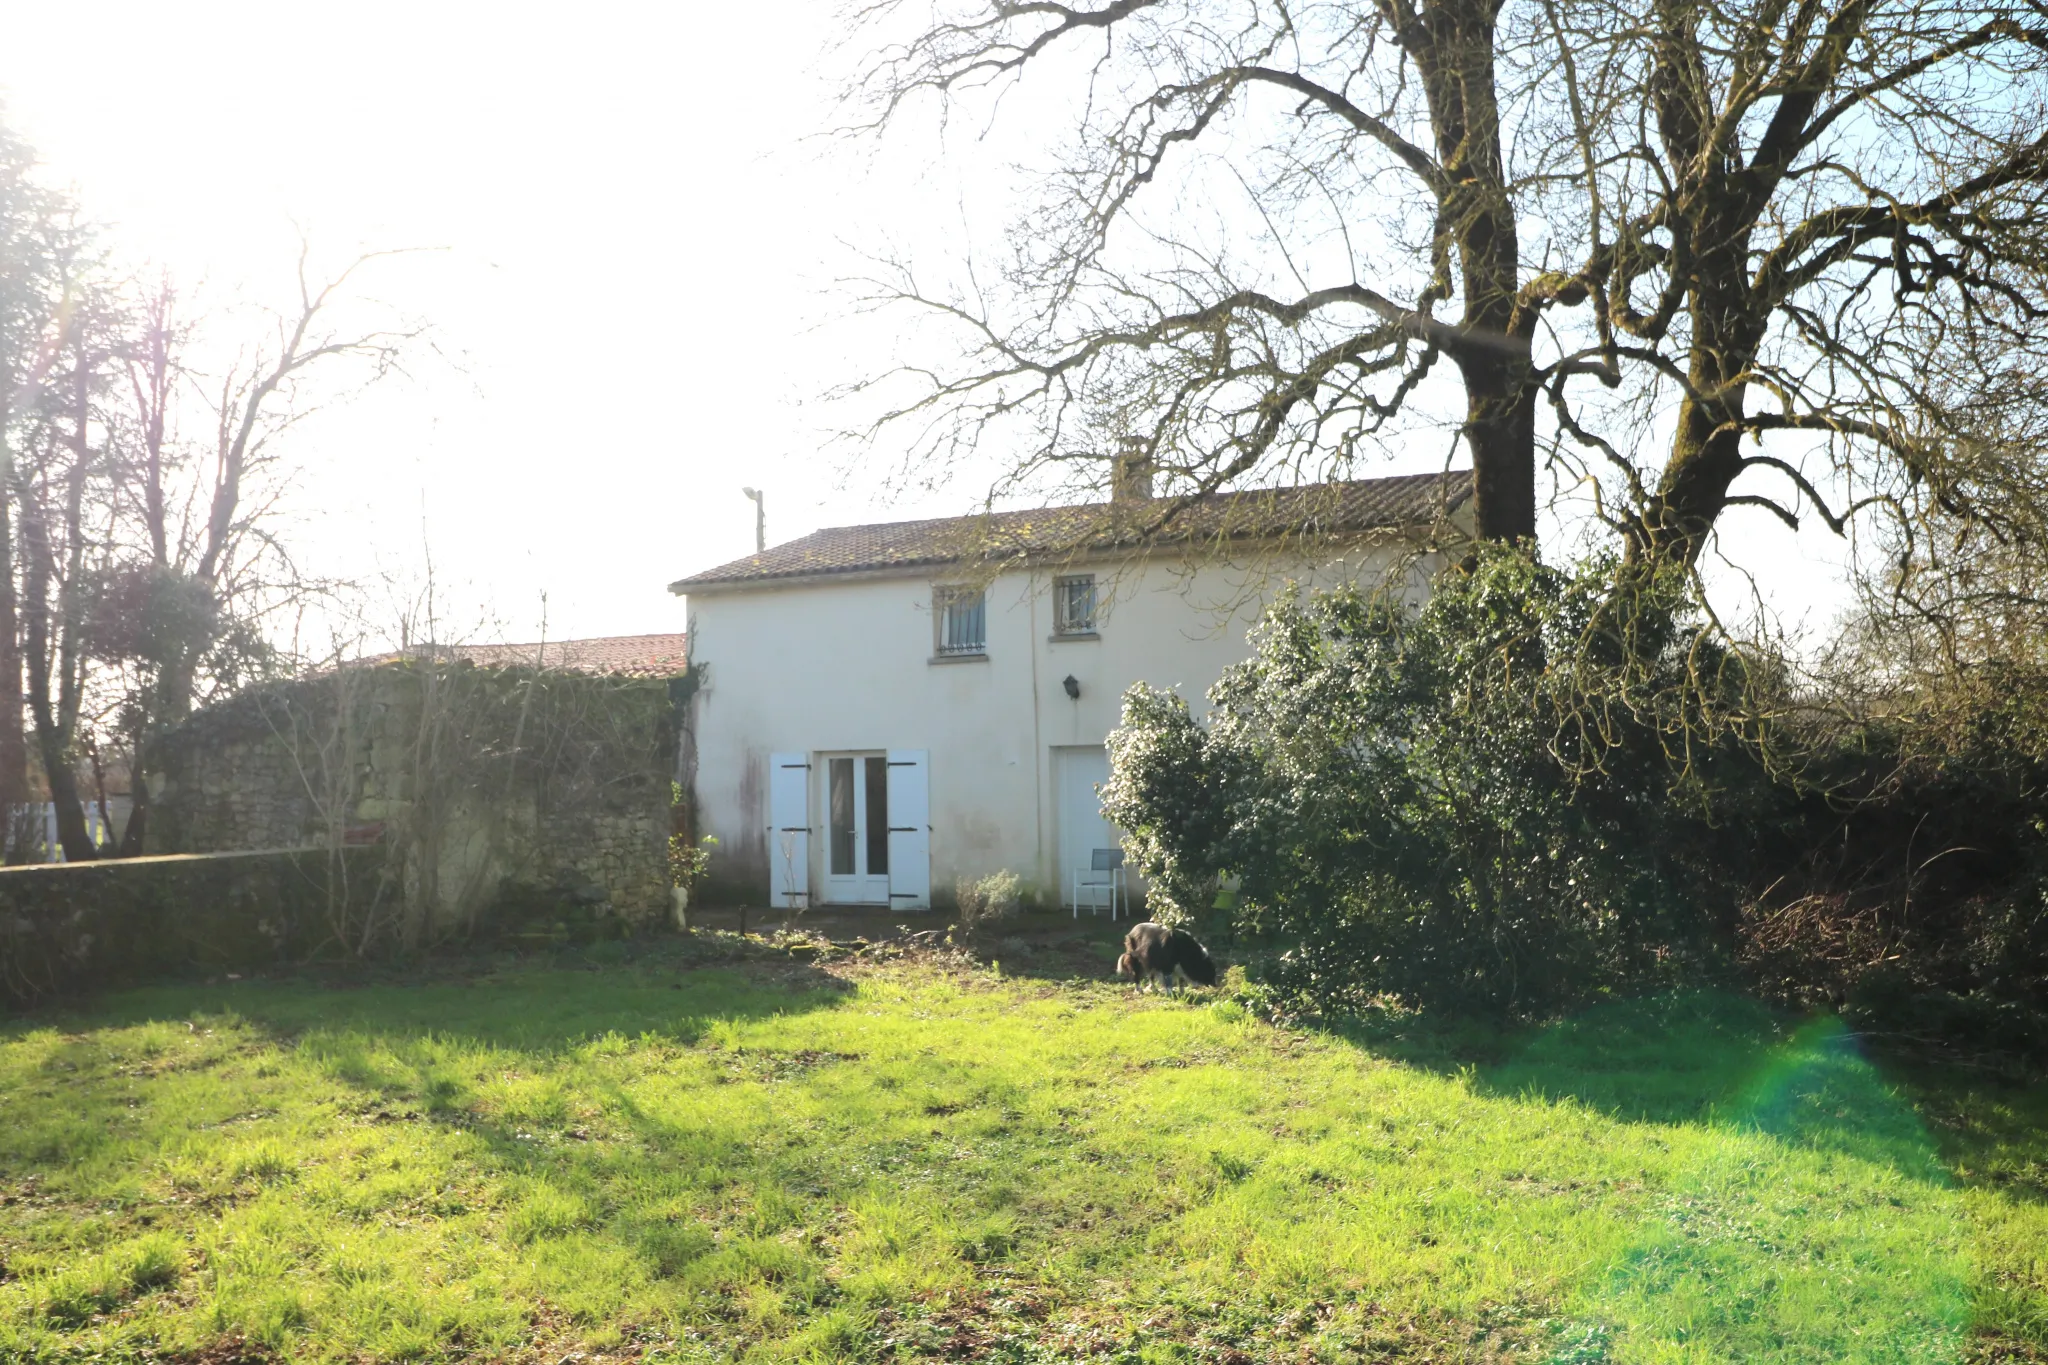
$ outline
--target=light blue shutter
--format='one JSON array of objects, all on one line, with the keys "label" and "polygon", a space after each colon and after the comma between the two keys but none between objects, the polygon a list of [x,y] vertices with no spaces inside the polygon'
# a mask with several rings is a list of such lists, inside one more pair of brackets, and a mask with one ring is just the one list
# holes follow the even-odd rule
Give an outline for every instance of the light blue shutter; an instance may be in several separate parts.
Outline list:
[{"label": "light blue shutter", "polygon": [[767,845],[770,874],[770,905],[779,909],[800,909],[808,906],[809,760],[804,753],[775,753],[770,755],[770,816]]},{"label": "light blue shutter", "polygon": [[887,755],[887,794],[889,821],[890,904],[895,909],[929,909],[931,884],[930,859],[930,803],[928,750],[888,750]]}]

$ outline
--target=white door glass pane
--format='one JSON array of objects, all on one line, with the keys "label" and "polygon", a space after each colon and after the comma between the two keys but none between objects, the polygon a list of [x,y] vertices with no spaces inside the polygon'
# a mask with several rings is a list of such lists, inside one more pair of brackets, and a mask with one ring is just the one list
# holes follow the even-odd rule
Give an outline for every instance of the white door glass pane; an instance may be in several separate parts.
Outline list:
[{"label": "white door glass pane", "polygon": [[872,876],[886,876],[889,870],[888,839],[887,759],[882,756],[865,757],[865,874]]},{"label": "white door glass pane", "polygon": [[832,758],[829,765],[830,849],[830,875],[853,875],[855,871],[856,821],[853,758]]}]

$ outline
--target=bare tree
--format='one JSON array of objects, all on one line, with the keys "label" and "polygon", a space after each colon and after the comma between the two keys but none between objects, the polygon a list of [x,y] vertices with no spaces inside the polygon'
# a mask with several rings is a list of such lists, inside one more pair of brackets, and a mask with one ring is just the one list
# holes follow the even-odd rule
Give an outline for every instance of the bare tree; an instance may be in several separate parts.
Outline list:
[{"label": "bare tree", "polygon": [[[1964,694],[2014,670],[2048,676],[2048,460],[2048,372],[2031,373],[2011,364],[2002,370],[1980,369],[1969,379],[1974,408],[1951,389],[1940,388],[1935,406],[1943,417],[1968,428],[1968,437],[1926,446],[1933,494],[1897,504],[1902,514],[1880,520],[1869,540],[1875,552],[1859,566],[1860,605],[1833,657],[1823,661],[1833,696],[1887,699],[1904,692]],[[1952,364],[1933,360],[1927,383],[1940,386]]]},{"label": "bare tree", "polygon": [[77,778],[79,723],[87,687],[89,615],[94,583],[104,574],[109,548],[104,500],[108,432],[100,417],[107,367],[122,319],[111,297],[93,288],[94,259],[89,235],[74,240],[61,263],[67,301],[58,335],[55,366],[28,410],[29,465],[16,471],[14,493],[21,538],[22,655],[26,666],[26,701],[38,758],[55,808],[59,841],[67,861],[92,860],[100,851],[86,824]]},{"label": "bare tree", "polygon": [[[1540,393],[1531,340],[1565,282],[1524,264],[1494,79],[1497,7],[1492,0],[1438,0],[1308,6],[1116,0],[1096,7],[1003,3],[960,6],[876,60],[860,89],[872,127],[893,121],[922,94],[947,102],[999,91],[1070,44],[1095,44],[1075,138],[999,290],[947,295],[924,289],[908,267],[878,281],[877,299],[929,306],[966,330],[973,360],[888,412],[882,424],[922,421],[933,454],[980,442],[991,424],[1026,418],[1036,426],[1025,475],[1139,438],[1181,501],[1279,468],[1349,469],[1391,425],[1440,361],[1448,359],[1465,386],[1463,434],[1473,460],[1480,533],[1507,540],[1535,535],[1534,414]],[[1229,245],[1141,219],[1138,209],[1171,180],[1186,199],[1242,191],[1270,237],[1254,260],[1235,263]],[[905,6],[890,0],[859,12],[870,26],[900,22]]]},{"label": "bare tree", "polygon": [[184,719],[206,692],[238,686],[272,659],[265,615],[292,607],[318,586],[299,572],[283,538],[283,500],[294,473],[287,433],[329,401],[389,374],[422,330],[361,305],[359,275],[388,252],[365,253],[322,281],[301,244],[295,301],[234,347],[222,346],[226,316],[199,311],[168,276],[123,276],[98,230],[64,197],[38,184],[32,151],[0,124],[0,573],[0,800],[16,806],[30,795],[25,712],[68,859],[95,856],[78,796],[77,763],[89,758],[101,789],[109,758],[128,757],[134,805],[123,850],[139,852],[147,829],[147,738]]},{"label": "bare tree", "polygon": [[11,809],[29,797],[17,575],[17,468],[14,442],[17,424],[55,357],[56,319],[63,306],[62,291],[55,280],[54,258],[69,206],[34,179],[34,155],[26,145],[0,124],[0,804]]},{"label": "bare tree", "polygon": [[[1585,488],[1636,559],[1693,562],[1727,507],[1756,504],[1796,525],[1807,511],[1838,531],[1860,506],[1967,500],[1952,480],[1983,409],[1977,389],[1931,383],[1930,358],[1956,351],[1993,367],[2030,363],[2045,303],[2048,49],[2036,0],[1739,0],[1327,0],[1105,0],[1098,4],[962,2],[914,20],[901,0],[857,11],[874,30],[915,23],[866,68],[863,127],[892,123],[923,97],[977,112],[1033,72],[1070,79],[1074,124],[998,283],[928,289],[907,266],[882,276],[875,300],[920,304],[965,330],[968,362],[891,376],[916,385],[878,424],[915,431],[921,454],[939,457],[1001,435],[1024,477],[1136,434],[1189,494],[1284,472],[1342,472],[1414,406],[1439,358],[1459,375],[1482,536],[1533,535],[1539,462]],[[1203,232],[1196,213],[1230,194],[1242,198],[1239,228]]]},{"label": "bare tree", "polygon": [[[222,371],[208,379],[191,359],[194,329],[180,320],[180,291],[167,279],[159,280],[140,306],[141,325],[124,355],[127,390],[132,399],[126,505],[146,556],[129,565],[135,630],[124,648],[107,651],[140,666],[129,722],[136,744],[133,812],[123,838],[123,854],[141,852],[147,824],[147,738],[189,716],[205,679],[234,686],[266,650],[259,618],[311,590],[277,534],[277,514],[292,473],[281,438],[338,393],[373,382],[392,372],[424,330],[417,325],[365,326],[337,323],[333,316],[362,269],[394,252],[365,253],[322,282],[310,273],[307,248],[301,247],[295,306],[272,317],[268,335],[245,346]],[[201,444],[179,441],[179,413],[194,411],[209,431]]]},{"label": "bare tree", "polygon": [[[1548,38],[1564,100],[1552,100],[1542,124],[1583,162],[1576,175],[1560,159],[1540,201],[1583,225],[1573,286],[1589,299],[1593,336],[1557,358],[1546,384],[1562,431],[1619,471],[1631,495],[1617,523],[1633,557],[1694,560],[1727,506],[1758,505],[1796,527],[1804,509],[1837,530],[1860,504],[1905,511],[1922,494],[1963,510],[1956,475],[1995,394],[2035,402],[1996,375],[2039,354],[2035,334],[2048,307],[2048,133],[2048,13],[2030,0],[1851,0],[1794,6],[1762,0],[1727,6],[1688,0],[1548,0],[1522,18],[1533,45]],[[1671,440],[1660,456],[1597,437],[1574,410],[1566,385],[1584,375],[1639,397],[1639,412],[1676,408]],[[1821,447],[1833,461],[1803,468],[1801,457]]]}]

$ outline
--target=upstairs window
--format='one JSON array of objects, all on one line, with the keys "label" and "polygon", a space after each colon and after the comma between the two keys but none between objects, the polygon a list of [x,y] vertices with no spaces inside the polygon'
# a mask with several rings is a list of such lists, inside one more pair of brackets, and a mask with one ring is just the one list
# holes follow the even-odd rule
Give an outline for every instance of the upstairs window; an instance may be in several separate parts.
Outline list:
[{"label": "upstairs window", "polygon": [[1090,635],[1096,631],[1096,578],[1090,574],[1057,577],[1054,583],[1054,630],[1057,635]]},{"label": "upstairs window", "polygon": [[941,586],[934,589],[936,653],[941,656],[979,655],[986,652],[986,616],[984,591],[980,588],[959,586]]}]

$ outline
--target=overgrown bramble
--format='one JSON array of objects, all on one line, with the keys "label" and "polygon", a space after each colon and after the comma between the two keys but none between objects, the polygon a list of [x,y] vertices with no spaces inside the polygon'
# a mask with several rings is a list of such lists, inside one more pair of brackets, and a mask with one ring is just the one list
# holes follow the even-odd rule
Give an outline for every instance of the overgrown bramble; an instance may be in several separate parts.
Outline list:
[{"label": "overgrown bramble", "polygon": [[1723,961],[1739,869],[1729,817],[1763,800],[1768,764],[1752,723],[1767,679],[1713,635],[1680,581],[1642,575],[1612,561],[1558,571],[1511,549],[1484,548],[1473,568],[1444,574],[1422,610],[1358,590],[1294,596],[1275,605],[1254,636],[1255,654],[1212,688],[1210,721],[1198,725],[1181,698],[1139,686],[1127,694],[1104,803],[1169,918],[1227,918],[1235,931],[1287,942],[1275,981],[1326,1008],[1393,995],[1410,1003],[1538,1012],[1617,987],[1667,979]]}]

